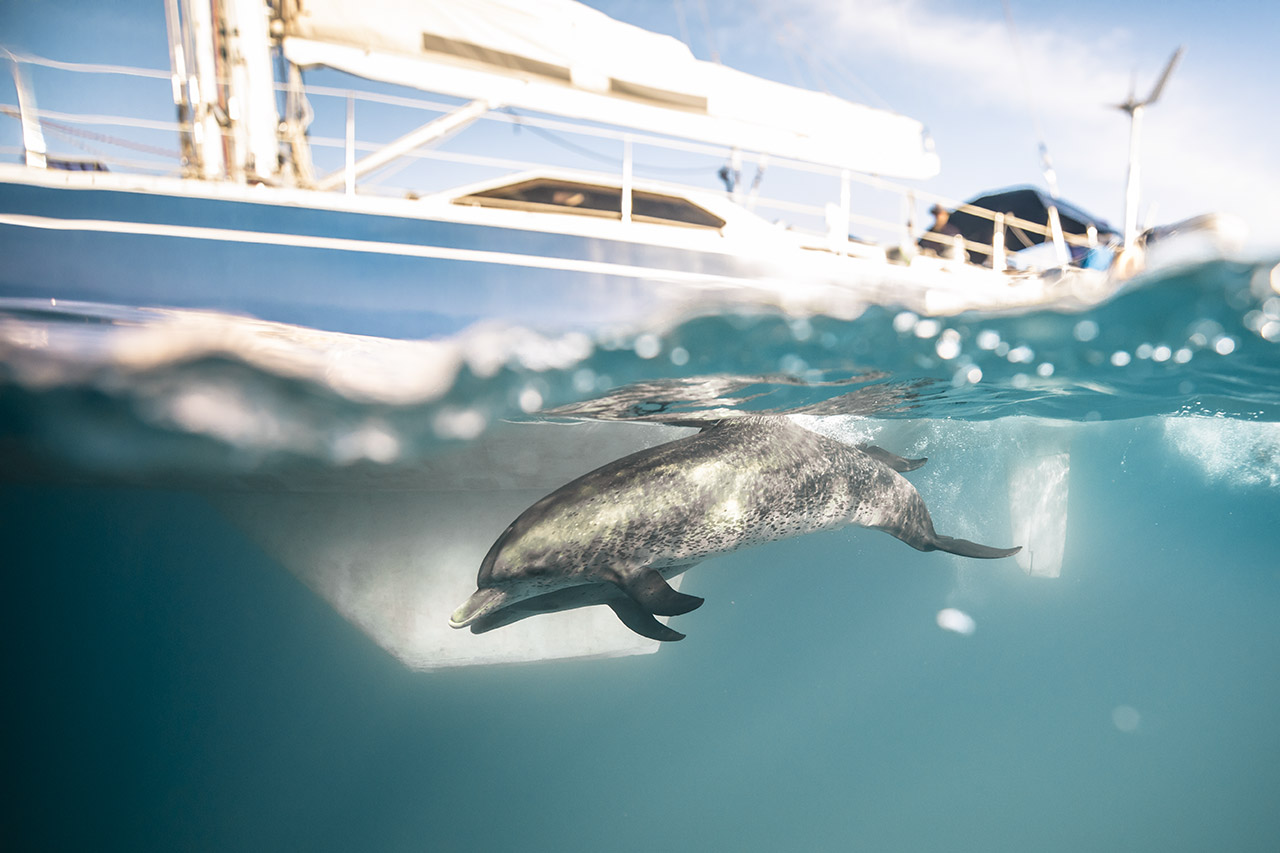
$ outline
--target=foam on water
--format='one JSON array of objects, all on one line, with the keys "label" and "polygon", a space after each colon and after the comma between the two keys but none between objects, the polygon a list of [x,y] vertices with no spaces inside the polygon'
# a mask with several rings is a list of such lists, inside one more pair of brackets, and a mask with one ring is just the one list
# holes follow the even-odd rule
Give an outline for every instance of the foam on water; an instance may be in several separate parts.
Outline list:
[{"label": "foam on water", "polygon": [[[1273,326],[1280,321],[1280,298],[1272,265],[1216,262],[1141,281],[1112,301],[1083,314],[1040,312],[1020,316],[931,318],[875,307],[851,319],[761,311],[674,316],[651,328],[546,334],[520,327],[476,326],[446,340],[402,341],[326,332],[207,312],[9,300],[0,306],[0,431],[24,450],[19,466],[38,468],[45,463],[143,480],[154,470],[207,477],[279,472],[280,466],[413,468],[451,444],[475,440],[501,420],[533,417],[693,424],[749,412],[904,419],[984,420],[1019,415],[1071,421],[1179,414],[1280,421],[1280,366]],[[1210,427],[1171,426],[1179,446],[1217,460],[1222,439],[1194,438]],[[1270,458],[1265,438],[1241,451]],[[1252,464],[1257,477],[1275,476]],[[1231,463],[1212,460],[1211,471]]]},{"label": "foam on water", "polygon": [[1246,421],[1223,418],[1184,417],[1163,419],[1164,433],[1171,447],[1198,464],[1209,477],[1216,481],[1239,487],[1263,486],[1273,488],[1280,486],[1280,423]]}]

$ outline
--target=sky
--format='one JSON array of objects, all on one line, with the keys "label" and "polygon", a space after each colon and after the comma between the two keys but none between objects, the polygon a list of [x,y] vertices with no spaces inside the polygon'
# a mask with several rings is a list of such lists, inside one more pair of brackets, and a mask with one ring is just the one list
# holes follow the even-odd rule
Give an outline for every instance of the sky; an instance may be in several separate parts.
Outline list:
[{"label": "sky", "polygon": [[1009,0],[1015,43],[1000,0],[708,0],[677,1],[593,0],[592,4],[620,19],[683,38],[700,58],[711,59],[713,46],[721,62],[750,72],[900,112],[924,122],[936,144],[943,170],[926,187],[951,198],[969,198],[987,189],[1025,183],[1043,185],[1037,144],[1043,139],[1053,160],[1061,195],[1115,224],[1121,223],[1129,134],[1126,115],[1110,106],[1125,100],[1134,82],[1139,99],[1149,94],[1166,61],[1180,44],[1187,50],[1158,102],[1144,112],[1141,213],[1155,225],[1215,210],[1234,213],[1249,222],[1252,246],[1280,247],[1280,4],[1267,0],[1105,2],[1081,0],[1066,4]]},{"label": "sky", "polygon": [[[1122,221],[1128,134],[1127,118],[1111,106],[1127,98],[1132,86],[1145,98],[1175,47],[1187,48],[1160,101],[1145,112],[1141,217],[1148,224],[1166,223],[1210,211],[1231,212],[1248,222],[1251,249],[1280,250],[1280,5],[1272,0],[1102,2],[1079,0],[1068,5],[1014,0],[862,0],[590,0],[589,4],[621,20],[680,38],[702,59],[715,59],[741,70],[906,114],[923,122],[936,144],[943,170],[922,188],[953,198],[969,198],[989,189],[1024,183],[1044,185],[1037,146],[1043,140],[1052,158],[1063,197],[1119,226]],[[0,0],[0,44],[15,51],[68,60],[168,67],[162,3],[157,0],[35,2]]]}]

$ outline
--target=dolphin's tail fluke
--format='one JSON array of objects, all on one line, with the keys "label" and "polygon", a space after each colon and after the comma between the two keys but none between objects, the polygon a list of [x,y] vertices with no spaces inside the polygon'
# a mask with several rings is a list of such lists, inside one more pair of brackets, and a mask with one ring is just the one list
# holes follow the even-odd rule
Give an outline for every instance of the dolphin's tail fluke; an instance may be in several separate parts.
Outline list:
[{"label": "dolphin's tail fluke", "polygon": [[971,558],[992,559],[1010,556],[1020,551],[1022,547],[998,548],[983,545],[967,540],[937,534],[927,508],[919,493],[902,478],[892,474],[899,483],[899,494],[904,499],[895,512],[875,526],[918,550],[925,551],[939,550]]},{"label": "dolphin's tail fluke", "polygon": [[934,534],[932,545],[936,549],[967,557],[985,559],[993,559],[1011,556],[1021,551],[1021,546],[1010,548],[998,548],[979,544],[968,540]]}]

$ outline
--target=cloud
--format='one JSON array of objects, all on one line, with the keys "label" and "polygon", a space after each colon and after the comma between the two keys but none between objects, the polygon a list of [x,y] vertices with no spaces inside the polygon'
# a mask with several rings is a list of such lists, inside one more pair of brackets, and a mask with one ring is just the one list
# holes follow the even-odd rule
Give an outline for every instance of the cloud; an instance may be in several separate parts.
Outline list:
[{"label": "cloud", "polygon": [[[1139,98],[1148,93],[1163,65],[1127,28],[1091,18],[1087,30],[1015,8],[1018,48],[1015,52],[1009,30],[995,3],[983,18],[937,0],[810,0],[805,7],[806,29],[830,49],[857,54],[853,65],[862,71],[877,63],[882,79],[905,81],[916,88],[912,106],[955,99],[969,107],[968,122],[926,119],[937,137],[945,168],[964,170],[964,164],[949,161],[948,150],[972,156],[1002,137],[1006,143],[1029,136],[1033,113],[1055,159],[1064,193],[1079,203],[1118,218],[1126,158],[1127,121],[1108,105],[1122,101],[1131,89],[1136,58],[1143,57],[1136,87]],[[1268,98],[1269,75],[1262,72],[1226,82],[1207,56],[1198,61],[1194,44],[1158,104],[1147,111],[1142,144],[1144,209],[1156,205],[1158,221],[1171,221],[1204,212],[1226,210],[1250,222],[1254,247],[1280,247],[1280,213],[1260,187],[1280,187],[1280,166],[1272,153],[1277,133],[1273,112],[1255,108]],[[1036,180],[1031,152],[1016,162],[1029,164],[1025,180]]]},{"label": "cloud", "polygon": [[[986,105],[1011,106],[1011,89],[1020,88],[1012,82],[1023,78],[1039,100],[1085,119],[1098,111],[1099,92],[1123,94],[1128,84],[1128,74],[1109,66],[1104,57],[1125,49],[1129,36],[1121,29],[1086,42],[1059,30],[1039,30],[1024,26],[1018,29],[1020,49],[1016,51],[1003,18],[977,18],[960,14],[939,2],[866,0],[847,2],[816,1],[816,5],[828,6],[837,27],[856,39],[860,49],[902,61],[928,72],[940,87],[963,92],[966,99]],[[1017,92],[1013,100],[1025,107],[1023,93]]]}]

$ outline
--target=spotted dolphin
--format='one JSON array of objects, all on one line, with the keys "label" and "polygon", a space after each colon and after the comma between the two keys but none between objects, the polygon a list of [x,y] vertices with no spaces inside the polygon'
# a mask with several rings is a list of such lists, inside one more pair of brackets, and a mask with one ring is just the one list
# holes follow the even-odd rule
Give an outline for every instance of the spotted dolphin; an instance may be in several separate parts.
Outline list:
[{"label": "spotted dolphin", "polygon": [[608,605],[631,630],[658,640],[678,640],[684,636],[653,617],[682,615],[700,606],[704,599],[675,591],[667,581],[702,560],[749,546],[852,524],[882,530],[922,551],[941,550],[965,556],[990,559],[1014,555],[1020,548],[996,548],[937,534],[921,495],[901,474],[926,462],[904,459],[875,446],[855,447],[806,429],[783,417],[749,417],[722,420],[698,433],[624,457],[577,478],[529,507],[496,539],[480,566],[476,592],[451,615],[450,626],[482,632],[540,613],[600,604]]}]

